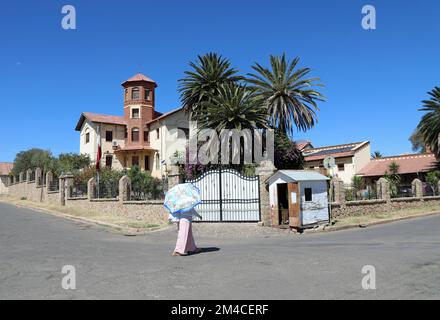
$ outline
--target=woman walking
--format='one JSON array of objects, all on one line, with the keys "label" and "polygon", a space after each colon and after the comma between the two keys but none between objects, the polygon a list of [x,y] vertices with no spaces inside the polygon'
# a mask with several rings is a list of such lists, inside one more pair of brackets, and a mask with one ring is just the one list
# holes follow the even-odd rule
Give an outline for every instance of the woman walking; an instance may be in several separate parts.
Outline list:
[{"label": "woman walking", "polygon": [[178,237],[175,249],[172,256],[183,256],[187,255],[201,252],[201,249],[196,246],[193,235],[192,228],[192,221],[193,215],[198,215],[193,209],[186,213],[180,214],[180,218],[177,222]]},{"label": "woman walking", "polygon": [[178,235],[176,246],[171,256],[185,256],[189,254],[199,253],[202,250],[197,247],[194,240],[192,229],[192,224],[193,216],[198,216],[201,220],[201,216],[193,209],[201,202],[200,192],[199,189],[189,183],[184,184],[179,184],[168,191],[166,195],[164,205],[170,211],[169,220],[177,223]]}]

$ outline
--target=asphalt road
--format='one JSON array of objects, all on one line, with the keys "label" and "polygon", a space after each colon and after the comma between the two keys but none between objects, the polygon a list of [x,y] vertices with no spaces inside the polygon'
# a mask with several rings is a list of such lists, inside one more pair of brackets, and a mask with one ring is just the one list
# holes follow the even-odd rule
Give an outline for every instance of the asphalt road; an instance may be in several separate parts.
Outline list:
[{"label": "asphalt road", "polygon": [[[209,248],[203,253],[187,257],[170,257],[175,241],[176,233],[172,230],[161,231],[138,237],[125,237],[100,228],[86,225],[30,210],[0,203],[0,299],[310,299],[415,299],[440,298],[440,216],[422,218],[362,229],[287,237],[253,238],[240,239],[203,236],[196,239],[200,247]],[[361,285],[363,275],[361,271],[364,265],[373,265],[376,270],[376,290],[364,290]],[[66,290],[62,288],[62,267],[70,264],[76,269],[76,290]]]}]

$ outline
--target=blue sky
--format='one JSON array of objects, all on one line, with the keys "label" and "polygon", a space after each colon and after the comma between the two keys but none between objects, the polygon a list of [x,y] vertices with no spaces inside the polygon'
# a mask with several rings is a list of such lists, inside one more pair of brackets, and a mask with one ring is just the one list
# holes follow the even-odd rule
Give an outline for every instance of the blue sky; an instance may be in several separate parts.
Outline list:
[{"label": "blue sky", "polygon": [[[74,0],[64,1],[5,1],[0,7],[0,121],[0,161],[12,161],[17,152],[33,147],[49,149],[55,154],[79,151],[79,136],[73,129],[82,111],[122,115],[122,82],[136,73],[141,72],[158,81],[156,110],[164,112],[180,106],[176,80],[182,77],[188,62],[200,54],[211,51],[220,52],[245,74],[255,61],[267,65],[268,55],[285,53],[290,57],[301,56],[301,66],[310,67],[326,86],[323,91],[328,100],[320,106],[318,126],[306,133],[297,133],[296,139],[311,139],[315,146],[370,140],[373,149],[389,155],[412,152],[408,138],[420,119],[420,101],[428,97],[426,92],[440,85],[440,35],[440,2],[436,0],[378,0],[275,0],[271,1],[239,0],[208,1],[204,0],[172,1],[167,0],[95,1]],[[61,28],[61,7],[66,4],[74,5],[77,11],[77,30],[66,31]],[[361,28],[362,8],[366,4],[374,4],[377,10],[377,30],[367,32]]]}]

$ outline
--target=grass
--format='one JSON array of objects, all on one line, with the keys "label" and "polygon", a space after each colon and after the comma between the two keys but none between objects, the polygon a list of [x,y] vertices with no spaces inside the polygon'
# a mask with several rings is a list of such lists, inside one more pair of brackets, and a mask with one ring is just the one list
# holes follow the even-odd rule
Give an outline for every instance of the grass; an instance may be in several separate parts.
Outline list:
[{"label": "grass", "polygon": [[354,225],[363,225],[391,220],[413,217],[422,216],[428,213],[440,212],[440,208],[437,206],[430,206],[426,206],[417,208],[405,209],[388,212],[374,213],[366,215],[353,216],[347,217],[339,217],[332,220],[332,225],[335,227],[340,227]]},{"label": "grass", "polygon": [[1,201],[15,205],[44,210],[56,215],[65,214],[75,217],[88,220],[94,223],[106,225],[118,229],[136,229],[140,231],[159,228],[168,225],[164,222],[163,224],[154,224],[147,221],[140,221],[134,218],[108,213],[75,207],[61,206],[52,204],[36,202],[25,199],[19,199],[21,200],[6,196],[1,196],[0,201]]}]

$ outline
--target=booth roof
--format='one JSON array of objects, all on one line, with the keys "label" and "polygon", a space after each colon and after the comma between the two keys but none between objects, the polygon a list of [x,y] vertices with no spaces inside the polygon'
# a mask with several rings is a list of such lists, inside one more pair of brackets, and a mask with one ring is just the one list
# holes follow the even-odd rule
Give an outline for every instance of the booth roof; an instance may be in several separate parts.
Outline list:
[{"label": "booth roof", "polygon": [[291,179],[294,181],[323,181],[330,180],[328,177],[323,175],[318,172],[310,170],[278,170],[273,176],[269,178],[267,182],[270,184],[278,178],[283,177],[283,176]]}]

